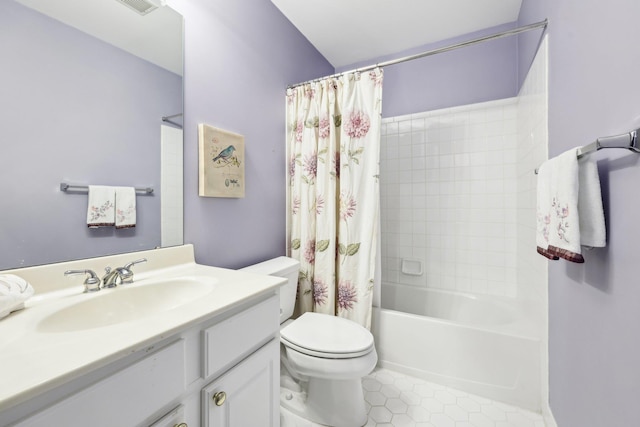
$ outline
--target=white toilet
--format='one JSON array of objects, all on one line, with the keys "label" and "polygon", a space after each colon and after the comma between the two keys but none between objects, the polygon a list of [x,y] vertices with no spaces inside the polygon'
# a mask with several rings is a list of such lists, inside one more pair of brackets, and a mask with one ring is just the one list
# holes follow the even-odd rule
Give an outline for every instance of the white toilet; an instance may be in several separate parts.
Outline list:
[{"label": "white toilet", "polygon": [[287,278],[288,282],[280,289],[281,377],[281,406],[302,417],[319,424],[338,427],[360,427],[368,423],[361,379],[373,370],[378,360],[372,334],[365,328],[347,319],[319,313],[306,313],[294,320],[290,319],[294,310],[299,268],[299,261],[286,257],[280,257],[241,269],[249,272]]}]

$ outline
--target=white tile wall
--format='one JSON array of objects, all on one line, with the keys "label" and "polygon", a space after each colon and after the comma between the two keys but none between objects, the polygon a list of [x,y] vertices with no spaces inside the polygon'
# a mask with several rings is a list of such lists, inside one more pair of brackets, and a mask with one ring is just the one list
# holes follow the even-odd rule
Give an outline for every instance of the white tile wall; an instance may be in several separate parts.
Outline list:
[{"label": "white tile wall", "polygon": [[[382,281],[410,285],[513,297],[518,296],[544,306],[538,313],[542,317],[546,300],[546,260],[535,253],[535,197],[536,177],[533,172],[547,157],[547,42],[545,38],[518,97],[384,119],[382,125],[381,160]],[[424,275],[414,276],[401,273],[402,258],[422,260]]]},{"label": "white tile wall", "polygon": [[[515,254],[517,246],[517,134],[517,98],[503,100],[384,119],[382,127],[381,157],[382,281],[411,285],[495,295],[515,296],[517,291],[517,263]],[[405,275],[401,270],[402,258],[422,260],[424,273],[419,276]]]}]

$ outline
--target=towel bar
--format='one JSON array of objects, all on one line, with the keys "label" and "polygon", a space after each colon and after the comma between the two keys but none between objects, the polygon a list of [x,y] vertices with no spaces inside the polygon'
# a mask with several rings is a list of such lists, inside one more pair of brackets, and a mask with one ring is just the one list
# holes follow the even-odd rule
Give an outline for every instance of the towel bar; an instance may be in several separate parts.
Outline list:
[{"label": "towel bar", "polygon": [[[640,153],[640,148],[638,145],[638,135],[640,128],[627,133],[614,136],[597,138],[597,140],[590,144],[584,146],[577,149],[577,158],[580,158],[590,153],[606,148],[620,148],[627,149],[635,153]],[[534,172],[538,173],[537,167]]]},{"label": "towel bar", "polygon": [[[71,190],[75,190],[84,191],[88,192],[89,187],[86,185],[74,185],[62,182],[61,184],[60,182],[60,191],[67,192],[65,191]],[[150,187],[145,187],[143,188],[135,188],[135,192],[140,192],[146,194],[152,194],[154,191],[154,189]]]}]

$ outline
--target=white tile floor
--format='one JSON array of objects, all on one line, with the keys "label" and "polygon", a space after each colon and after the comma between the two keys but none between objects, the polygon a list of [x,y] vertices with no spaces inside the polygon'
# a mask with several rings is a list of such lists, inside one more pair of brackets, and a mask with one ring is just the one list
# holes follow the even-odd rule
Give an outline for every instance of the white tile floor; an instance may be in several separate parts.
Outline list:
[{"label": "white tile floor", "polygon": [[[532,412],[464,392],[385,369],[376,368],[373,373],[363,379],[363,387],[369,410],[369,417],[366,427],[545,427],[542,416]],[[323,427],[302,419],[281,408],[281,427]]]}]

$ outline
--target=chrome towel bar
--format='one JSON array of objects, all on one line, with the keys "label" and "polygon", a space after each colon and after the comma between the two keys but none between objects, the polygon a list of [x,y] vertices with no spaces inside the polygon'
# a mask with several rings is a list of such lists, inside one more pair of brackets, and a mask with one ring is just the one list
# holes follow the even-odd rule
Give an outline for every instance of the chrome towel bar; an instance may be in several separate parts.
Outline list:
[{"label": "chrome towel bar", "polygon": [[594,142],[578,149],[577,157],[580,158],[587,154],[597,151],[604,148],[622,148],[627,149],[636,153],[640,153],[640,149],[638,146],[638,133],[640,129],[636,129],[628,133],[614,136],[599,138]]},{"label": "chrome towel bar", "polygon": [[[577,149],[577,158],[580,158],[590,153],[607,148],[618,148],[627,149],[635,153],[640,153],[640,150],[638,136],[640,129],[637,129],[630,132],[618,135],[598,138],[597,140],[590,144],[581,147]],[[535,173],[538,174],[538,169],[535,169]]]},{"label": "chrome towel bar", "polygon": [[[89,188],[87,185],[74,185],[62,182],[60,185],[60,191],[67,192],[68,190],[84,192],[88,192]],[[150,187],[146,187],[142,188],[135,188],[135,191],[146,194],[152,194],[154,191],[154,189]]]}]

